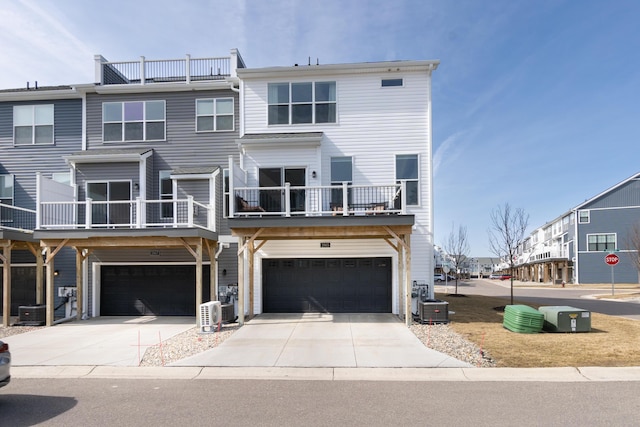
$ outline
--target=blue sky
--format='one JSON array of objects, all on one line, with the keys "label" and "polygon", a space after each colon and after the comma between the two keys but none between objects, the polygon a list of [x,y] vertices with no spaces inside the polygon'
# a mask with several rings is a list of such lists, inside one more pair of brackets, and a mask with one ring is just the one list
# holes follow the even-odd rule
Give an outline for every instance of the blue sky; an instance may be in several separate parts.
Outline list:
[{"label": "blue sky", "polygon": [[433,121],[435,244],[443,244],[453,225],[467,226],[472,256],[490,256],[487,234],[491,210],[506,202],[529,213],[531,228],[544,225],[576,205],[640,171],[640,102],[640,32],[638,25],[640,2],[633,0],[393,0],[249,0],[171,1],[1,0],[0,5],[0,88],[22,87],[37,80],[40,86],[94,81],[93,54],[100,54],[112,61],[137,59],[141,54],[150,59],[180,58],[188,53],[195,57],[227,56],[231,47],[239,49],[248,67],[306,64],[309,57],[324,64],[392,60],[439,59],[442,63],[433,76]]}]

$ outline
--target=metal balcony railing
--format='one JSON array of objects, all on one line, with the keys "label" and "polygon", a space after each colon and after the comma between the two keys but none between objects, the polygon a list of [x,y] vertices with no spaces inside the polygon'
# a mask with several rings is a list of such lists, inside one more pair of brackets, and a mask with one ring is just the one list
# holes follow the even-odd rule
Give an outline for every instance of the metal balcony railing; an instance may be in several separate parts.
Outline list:
[{"label": "metal balcony railing", "polygon": [[194,201],[190,195],[187,199],[177,200],[144,200],[140,199],[125,201],[95,201],[89,198],[85,201],[63,202],[41,202],[37,229],[69,229],[144,228],[162,227],[199,228],[216,231],[214,207]]},{"label": "metal balcony railing", "polygon": [[314,216],[327,215],[340,216],[390,214],[406,214],[406,183],[399,184],[370,186],[344,184],[331,186],[291,186],[287,184],[281,187],[242,187],[234,188],[234,200],[230,205],[230,217],[267,216]]},{"label": "metal balcony railing", "polygon": [[0,203],[0,228],[2,229],[26,232],[32,232],[36,226],[36,211],[29,209],[19,207]]}]

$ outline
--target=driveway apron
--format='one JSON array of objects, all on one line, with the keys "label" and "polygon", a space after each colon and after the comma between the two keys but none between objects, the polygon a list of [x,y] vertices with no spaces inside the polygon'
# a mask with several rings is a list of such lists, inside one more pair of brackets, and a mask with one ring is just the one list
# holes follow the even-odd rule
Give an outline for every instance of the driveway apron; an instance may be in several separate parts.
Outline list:
[{"label": "driveway apron", "polygon": [[262,314],[249,321],[218,347],[171,364],[171,366],[265,367],[470,367],[471,365],[426,347],[397,317],[391,314],[339,314],[307,313],[303,314]]}]

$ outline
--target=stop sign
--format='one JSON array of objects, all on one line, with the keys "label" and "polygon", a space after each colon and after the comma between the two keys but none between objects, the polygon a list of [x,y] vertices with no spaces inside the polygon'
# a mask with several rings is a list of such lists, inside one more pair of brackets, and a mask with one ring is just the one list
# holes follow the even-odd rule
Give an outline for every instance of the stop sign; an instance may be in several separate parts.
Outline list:
[{"label": "stop sign", "polygon": [[617,264],[619,261],[619,257],[615,254],[609,254],[605,256],[605,260],[606,264],[613,266]]}]

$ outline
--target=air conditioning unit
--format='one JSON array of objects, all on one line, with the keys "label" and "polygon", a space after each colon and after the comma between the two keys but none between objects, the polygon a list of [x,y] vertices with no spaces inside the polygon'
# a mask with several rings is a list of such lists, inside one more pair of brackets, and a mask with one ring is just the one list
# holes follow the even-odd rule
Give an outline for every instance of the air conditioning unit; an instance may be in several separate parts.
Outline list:
[{"label": "air conditioning unit", "polygon": [[209,301],[211,302],[204,303],[200,305],[200,333],[213,333],[218,325],[222,320],[222,314],[221,303],[218,301]]},{"label": "air conditioning unit", "polygon": [[46,305],[35,305],[33,306],[19,306],[19,317],[17,325],[26,326],[41,326],[45,325],[46,321]]},{"label": "air conditioning unit", "polygon": [[230,303],[231,304],[222,304],[221,307],[222,315],[221,313],[222,318],[222,322],[233,322],[236,320],[234,304]]},{"label": "air conditioning unit", "polygon": [[449,323],[449,317],[448,302],[439,300],[430,300],[432,301],[418,302],[418,315],[420,323]]}]

